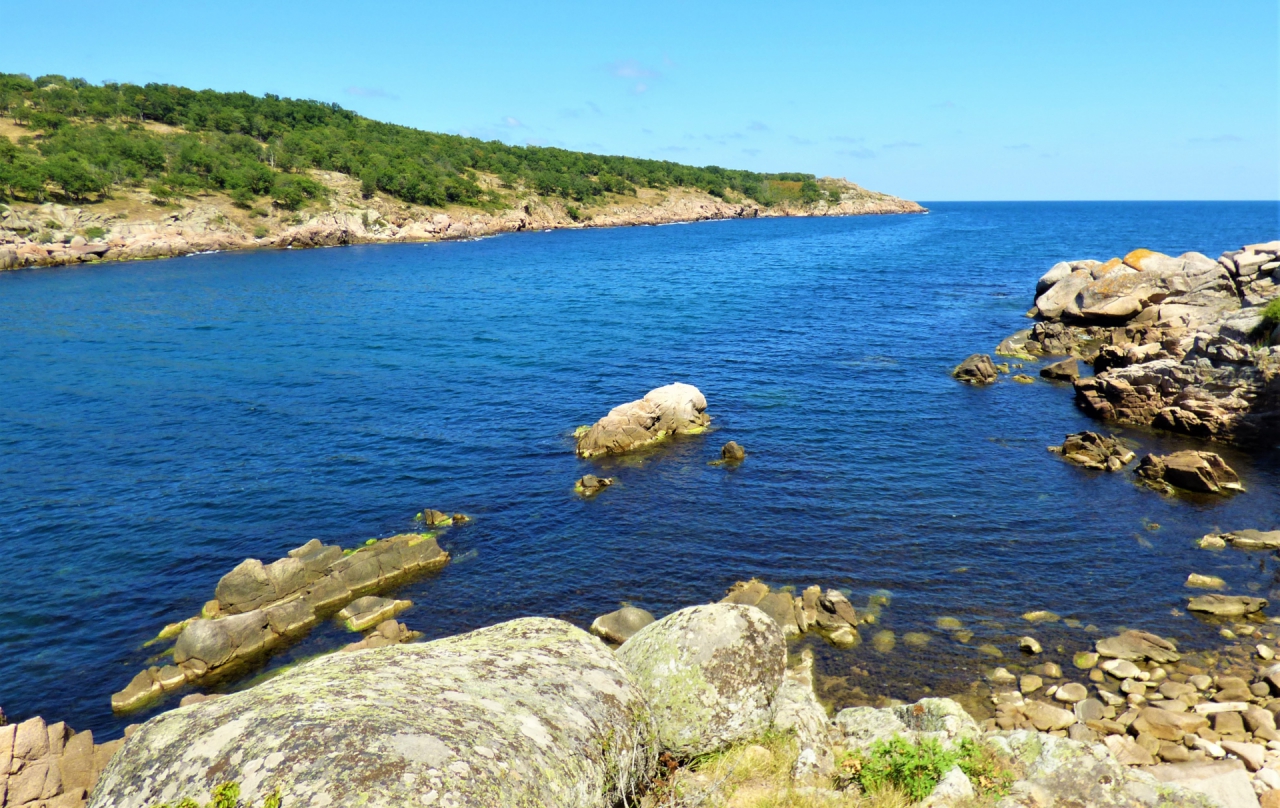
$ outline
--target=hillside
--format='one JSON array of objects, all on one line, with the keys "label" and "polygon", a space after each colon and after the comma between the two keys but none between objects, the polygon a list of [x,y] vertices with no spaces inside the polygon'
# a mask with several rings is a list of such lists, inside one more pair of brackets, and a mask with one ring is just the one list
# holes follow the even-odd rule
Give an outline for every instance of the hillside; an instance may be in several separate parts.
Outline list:
[{"label": "hillside", "polygon": [[0,268],[111,258],[156,257],[209,249],[425,240],[473,236],[533,228],[615,225],[774,215],[840,215],[921,211],[918,205],[835,179],[796,173],[770,174],[502,143],[434,133],[369,120],[334,104],[158,85],[94,84],[63,76],[0,75]]}]

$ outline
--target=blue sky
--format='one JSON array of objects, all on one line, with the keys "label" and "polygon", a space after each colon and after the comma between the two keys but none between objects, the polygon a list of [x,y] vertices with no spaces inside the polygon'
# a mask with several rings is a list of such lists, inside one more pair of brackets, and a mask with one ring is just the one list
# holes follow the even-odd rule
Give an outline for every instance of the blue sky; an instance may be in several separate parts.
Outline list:
[{"label": "blue sky", "polygon": [[592,3],[349,3],[137,2],[106,7],[97,3],[0,1],[0,17],[10,46],[0,53],[0,70],[262,92],[332,101],[380,120],[483,138],[770,171],[794,170],[846,177],[871,188],[921,200],[1058,199],[1280,199],[1280,14],[1276,0],[1199,2],[954,3]]}]

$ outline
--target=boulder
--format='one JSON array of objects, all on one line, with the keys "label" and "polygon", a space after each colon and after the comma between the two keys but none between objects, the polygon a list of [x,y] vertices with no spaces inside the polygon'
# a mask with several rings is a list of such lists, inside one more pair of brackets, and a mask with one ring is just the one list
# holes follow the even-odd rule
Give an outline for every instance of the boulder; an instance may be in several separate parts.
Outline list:
[{"label": "boulder", "polygon": [[800,751],[792,774],[795,779],[802,780],[812,775],[829,776],[834,768],[834,754],[826,709],[818,702],[814,692],[812,671],[814,662],[813,650],[805,648],[800,654],[798,664],[787,669],[774,699],[773,712],[773,728],[794,734]]},{"label": "boulder", "polygon": [[997,380],[998,374],[993,361],[989,355],[981,354],[973,354],[953,369],[952,376],[958,380],[969,384],[980,385],[990,384]]},{"label": "boulder", "polygon": [[1105,436],[1094,432],[1086,431],[1066,436],[1062,445],[1047,447],[1050,451],[1077,465],[1097,470],[1118,471],[1134,459],[1135,455],[1115,436]]},{"label": "boulder", "polygon": [[682,609],[643,628],[618,649],[617,655],[647,698],[652,709],[660,748],[676,757],[685,759],[717,750],[736,742],[756,737],[771,723],[773,699],[783,678],[787,656],[785,640],[777,623],[757,608],[736,604],[720,603]]},{"label": "boulder", "polygon": [[1072,357],[1046,366],[1040,369],[1039,375],[1044,378],[1060,381],[1073,381],[1079,377],[1078,359]]},{"label": "boulder", "polygon": [[1189,611],[1199,612],[1221,617],[1239,617],[1259,612],[1268,605],[1268,601],[1262,598],[1249,596],[1235,596],[1218,594],[1214,593],[1190,598],[1187,607]]},{"label": "boulder", "polygon": [[1262,531],[1251,529],[1245,529],[1224,534],[1220,537],[1236,548],[1247,550],[1269,550],[1280,549],[1280,530],[1272,531]]},{"label": "boulder", "polygon": [[321,657],[302,664],[252,688],[157,715],[130,736],[104,772],[90,804],[93,808],[142,808],[190,797],[203,804],[218,783],[237,782],[244,802],[258,804],[277,789],[286,806],[363,805],[372,808],[424,804],[482,808],[498,805],[611,808],[646,782],[657,759],[653,725],[645,699],[626,670],[599,640],[565,622],[544,618],[525,618],[429,643],[396,646]]},{"label": "boulder", "polygon": [[1000,803],[1004,805],[1109,808],[1210,808],[1216,804],[1197,794],[1177,787],[1161,786],[1148,772],[1125,765],[1104,746],[1019,729],[1004,735],[987,735],[988,743],[1010,757],[1022,774],[1022,779],[1014,783],[1010,797]]},{"label": "boulder", "polygon": [[1095,646],[1099,656],[1134,661],[1149,660],[1156,663],[1177,662],[1182,658],[1172,643],[1156,635],[1136,630],[1129,630],[1115,637],[1106,638],[1096,642]]},{"label": "boulder", "polygon": [[733,463],[740,462],[745,459],[745,449],[734,441],[729,441],[721,448],[721,460],[728,463]]},{"label": "boulder", "polygon": [[1199,493],[1224,494],[1228,492],[1244,490],[1239,477],[1217,454],[1202,451],[1186,450],[1163,456],[1147,455],[1141,460],[1136,473],[1143,479],[1149,482]]},{"label": "boulder", "polygon": [[610,643],[620,645],[630,639],[636,632],[655,621],[655,617],[648,611],[624,604],[619,610],[597,617],[590,626],[590,632]]},{"label": "boulder", "polygon": [[597,477],[596,475],[588,474],[580,478],[575,484],[575,491],[583,496],[590,497],[594,496],[613,484],[613,478],[607,477]]},{"label": "boulder", "polygon": [[1150,769],[1150,773],[1159,783],[1180,788],[1207,797],[1212,805],[1233,808],[1257,808],[1259,803],[1244,766],[1237,760],[1197,761],[1173,764],[1161,764]]},{"label": "boulder", "polygon": [[342,620],[349,631],[362,632],[394,617],[412,605],[411,601],[369,596],[365,596],[355,600],[338,613],[338,618]]},{"label": "boulder", "polygon": [[612,454],[621,454],[648,446],[674,434],[696,434],[704,431],[710,423],[710,416],[706,414],[707,403],[701,392],[693,385],[675,383],[650,391],[643,399],[618,406],[590,427],[579,431],[576,447],[577,455],[586,458]]}]

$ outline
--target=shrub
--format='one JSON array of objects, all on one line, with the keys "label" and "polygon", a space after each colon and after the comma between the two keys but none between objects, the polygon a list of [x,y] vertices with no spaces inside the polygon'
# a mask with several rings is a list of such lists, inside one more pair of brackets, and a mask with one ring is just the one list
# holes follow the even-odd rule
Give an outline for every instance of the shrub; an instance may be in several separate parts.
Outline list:
[{"label": "shrub", "polygon": [[253,233],[254,238],[262,238],[269,234],[269,229],[265,226],[259,225],[254,228]]},{"label": "shrub", "polygon": [[869,750],[846,753],[838,763],[836,786],[843,788],[855,783],[865,792],[872,794],[887,789],[900,791],[913,801],[924,800],[952,768],[960,767],[981,794],[1004,794],[1015,778],[1005,761],[992,749],[966,738],[951,750],[947,750],[935,739],[927,739],[917,744],[896,735],[890,739],[876,741]]},{"label": "shrub", "polygon": [[580,209],[571,205],[566,205],[566,213],[572,221],[577,222],[581,220],[582,216]]},{"label": "shrub", "polygon": [[1280,298],[1276,298],[1271,301],[1263,308],[1262,315],[1263,321],[1265,325],[1272,329],[1280,325]]},{"label": "shrub", "polygon": [[[240,801],[240,789],[238,783],[224,783],[214,788],[211,794],[211,801],[205,804],[204,808],[253,808],[252,803]],[[262,804],[262,808],[281,808],[282,801],[278,790],[266,797]],[[174,808],[201,808],[200,804],[194,799],[187,797],[175,804]],[[159,804],[152,808],[170,808],[169,804]]]},{"label": "shrub", "polygon": [[828,193],[829,202],[834,205],[840,204],[842,200],[840,191],[836,189],[831,189]]},{"label": "shrub", "polygon": [[102,238],[107,232],[104,228],[97,226],[91,226],[83,229],[83,234],[86,239],[91,241]]}]

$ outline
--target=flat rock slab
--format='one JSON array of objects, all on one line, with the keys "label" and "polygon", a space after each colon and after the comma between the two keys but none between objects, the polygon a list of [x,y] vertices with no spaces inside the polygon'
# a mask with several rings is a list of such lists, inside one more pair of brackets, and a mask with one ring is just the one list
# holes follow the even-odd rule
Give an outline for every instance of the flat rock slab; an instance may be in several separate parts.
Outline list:
[{"label": "flat rock slab", "polygon": [[379,808],[434,804],[471,808],[544,805],[571,808],[612,808],[648,778],[657,759],[649,708],[629,674],[601,641],[566,622],[545,618],[525,618],[429,643],[388,647],[317,658],[245,691],[159,714],[136,731],[107,767],[92,797],[91,808],[144,808],[189,797],[203,804],[216,784],[239,782],[244,803],[259,804],[278,788],[286,806],[365,806]]},{"label": "flat rock slab", "polygon": [[1239,761],[1206,761],[1156,765],[1148,770],[1159,782],[1178,786],[1210,797],[1223,808],[1258,808],[1259,803],[1243,764]]}]

